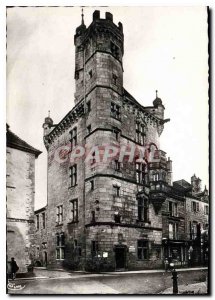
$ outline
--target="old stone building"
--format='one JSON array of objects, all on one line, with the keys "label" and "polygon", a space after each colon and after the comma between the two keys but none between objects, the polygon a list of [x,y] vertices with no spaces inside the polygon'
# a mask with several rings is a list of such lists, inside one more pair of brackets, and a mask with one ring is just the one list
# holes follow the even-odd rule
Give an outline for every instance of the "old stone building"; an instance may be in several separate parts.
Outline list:
[{"label": "old stone building", "polygon": [[[178,245],[176,241],[180,241],[180,256],[177,251],[177,258],[183,266],[187,262],[186,225],[186,200],[184,192],[174,186],[171,181],[172,162],[160,148],[159,138],[164,128],[164,124],[170,120],[163,117],[165,108],[158,94],[150,107],[142,106],[123,86],[123,65],[124,43],[123,26],[119,21],[118,25],[114,24],[112,14],[108,12],[101,19],[99,11],[94,11],[92,22],[87,29],[82,16],[82,24],[77,29],[74,37],[75,51],[75,107],[56,125],[49,115],[43,124],[44,132],[44,142],[47,150],[48,160],[48,195],[46,227],[47,233],[47,263],[49,267],[62,266],[78,269],[96,270],[139,269],[161,267],[165,257],[173,255],[174,245]],[[121,150],[114,154],[115,148],[123,149],[126,153],[122,161]],[[134,157],[131,161],[128,157],[134,151]],[[144,148],[143,157],[139,152]],[[84,148],[84,155],[80,156]],[[171,242],[173,246],[169,248]]]},{"label": "old stone building", "polygon": [[46,267],[47,265],[47,214],[46,207],[42,207],[44,208],[39,209],[34,212],[35,216],[35,231],[34,258],[34,265],[37,266],[41,266]]},{"label": "old stone building", "polygon": [[192,264],[204,264],[208,262],[209,240],[209,233],[208,235],[209,227],[209,195],[206,186],[202,192],[201,185],[201,179],[196,177],[195,174],[191,177],[191,184],[184,180],[181,180],[173,182],[173,186],[179,190],[184,194],[185,198],[185,230],[186,234],[185,237],[188,247],[189,248],[187,252],[188,255],[187,260],[189,257],[192,261]]},{"label": "old stone building", "polygon": [[28,267],[33,263],[34,249],[33,245],[34,243],[34,204],[35,182],[35,160],[42,152],[34,148],[21,139],[10,130],[7,124],[7,154],[6,177],[6,184],[7,192],[6,190],[7,202],[7,260],[10,261],[11,257],[14,257],[18,264],[20,273],[24,273],[28,271]]}]

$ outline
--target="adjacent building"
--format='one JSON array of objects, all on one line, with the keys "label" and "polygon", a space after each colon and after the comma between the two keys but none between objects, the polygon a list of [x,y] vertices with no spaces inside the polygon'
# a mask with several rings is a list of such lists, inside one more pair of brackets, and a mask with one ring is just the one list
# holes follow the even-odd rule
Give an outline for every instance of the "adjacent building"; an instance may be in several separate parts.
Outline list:
[{"label": "adjacent building", "polygon": [[6,180],[7,211],[7,260],[10,261],[13,256],[18,264],[20,273],[24,273],[28,271],[28,267],[33,263],[34,253],[34,234],[35,230],[34,221],[34,205],[35,183],[35,159],[42,153],[28,144],[11,131],[7,124],[7,151]]},{"label": "adjacent building", "polygon": [[39,209],[34,212],[35,216],[35,242],[34,246],[35,251],[34,256],[34,265],[39,267],[44,266],[42,267],[47,267],[47,207],[42,207],[44,208]]},{"label": "adjacent building", "polygon": [[[62,266],[74,269],[101,270],[157,268],[162,266],[166,257],[181,266],[188,264],[188,251],[190,247],[187,231],[192,220],[187,217],[189,202],[187,195],[192,195],[191,200],[198,195],[187,194],[179,184],[172,184],[172,162],[160,147],[160,136],[168,119],[163,118],[165,107],[157,94],[151,106],[142,106],[123,86],[123,63],[124,45],[123,24],[114,24],[112,14],[107,12],[104,19],[100,17],[100,12],[96,10],[93,14],[92,22],[87,29],[82,16],[82,23],[77,29],[74,37],[75,51],[75,107],[56,125],[49,116],[44,121],[44,142],[47,150],[48,160],[48,198],[47,207],[35,212],[39,237],[37,243],[47,245],[43,250],[47,258],[40,258],[50,267]],[[104,159],[107,149],[111,152],[113,147],[123,148],[130,152],[135,149],[134,159],[121,161],[120,154]],[[78,159],[73,159],[79,152],[85,149],[85,155]],[[45,228],[41,229],[41,215],[45,213]],[[139,148],[145,148],[144,159],[140,160]],[[43,238],[41,230],[47,230]]]}]

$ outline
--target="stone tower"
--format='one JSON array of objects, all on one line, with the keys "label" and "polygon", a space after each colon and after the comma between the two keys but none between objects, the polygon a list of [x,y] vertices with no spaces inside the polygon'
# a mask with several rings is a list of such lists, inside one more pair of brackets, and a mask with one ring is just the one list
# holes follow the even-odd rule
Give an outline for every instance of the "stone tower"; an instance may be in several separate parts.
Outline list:
[{"label": "stone tower", "polygon": [[[72,268],[92,270],[95,266],[102,265],[107,270],[148,267],[154,259],[159,267],[162,263],[161,255],[162,241],[162,209],[166,205],[167,191],[171,182],[171,161],[166,159],[166,153],[160,149],[159,138],[168,119],[164,120],[164,107],[161,100],[157,95],[152,106],[143,106],[130,94],[126,91],[123,85],[123,67],[124,39],[122,23],[114,24],[112,13],[106,12],[104,18],[100,18],[100,12],[96,10],[93,14],[92,22],[87,28],[84,23],[83,13],[81,25],[77,27],[74,38],[75,50],[75,107],[55,126],[50,118],[46,118],[44,125],[44,140],[48,153],[48,194],[47,217],[47,244],[48,266],[68,266]],[[124,160],[120,162],[117,155],[106,160],[101,159],[109,146],[136,148],[150,144],[156,145],[155,160],[148,165],[148,170],[142,162]],[[74,161],[67,159],[59,159],[58,155],[64,146],[71,155],[77,145],[83,146],[88,156]],[[96,148],[100,150],[96,156]]]},{"label": "stone tower", "polygon": [[120,22],[117,27],[113,22],[113,17],[111,13],[106,12],[105,19],[100,18],[100,11],[96,10],[93,14],[93,20],[91,24],[88,28],[84,25],[83,16],[82,17],[82,24],[76,29],[76,33],[74,37],[75,49],[75,81],[76,85],[75,100],[75,104],[76,104],[89,95],[98,86],[105,88],[107,88],[105,92],[110,94],[108,89],[112,89],[122,95],[123,79],[123,68],[122,64],[123,50],[123,32],[122,25]]}]

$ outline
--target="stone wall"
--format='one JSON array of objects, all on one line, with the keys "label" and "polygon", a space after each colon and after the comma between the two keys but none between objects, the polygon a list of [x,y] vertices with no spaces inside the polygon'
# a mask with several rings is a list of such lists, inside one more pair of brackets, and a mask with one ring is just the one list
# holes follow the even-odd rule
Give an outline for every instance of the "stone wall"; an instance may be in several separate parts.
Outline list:
[{"label": "stone wall", "polygon": [[35,155],[11,148],[7,147],[7,199],[7,259],[9,260],[14,257],[19,267],[19,272],[22,273],[27,272],[27,267],[32,263],[33,257],[34,229],[34,208],[35,164]]}]

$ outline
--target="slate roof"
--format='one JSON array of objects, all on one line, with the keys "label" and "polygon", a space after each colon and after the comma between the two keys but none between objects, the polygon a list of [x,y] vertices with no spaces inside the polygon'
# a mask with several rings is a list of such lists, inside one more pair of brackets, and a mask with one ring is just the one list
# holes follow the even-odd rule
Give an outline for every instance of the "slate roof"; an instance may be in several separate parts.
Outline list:
[{"label": "slate roof", "polygon": [[36,159],[42,152],[31,146],[23,140],[20,138],[9,129],[9,125],[7,123],[7,130],[6,137],[7,147],[9,147],[23,151],[35,154]]}]

